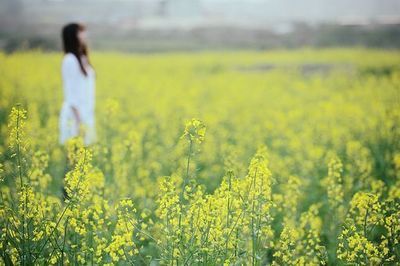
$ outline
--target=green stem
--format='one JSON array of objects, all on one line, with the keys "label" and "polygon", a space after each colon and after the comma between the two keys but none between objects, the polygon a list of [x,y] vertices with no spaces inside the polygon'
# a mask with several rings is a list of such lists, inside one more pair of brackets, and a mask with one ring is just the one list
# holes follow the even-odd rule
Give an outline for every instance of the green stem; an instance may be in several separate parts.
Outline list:
[{"label": "green stem", "polygon": [[190,140],[190,142],[188,150],[188,156],[186,170],[186,175],[184,181],[182,185],[182,189],[180,197],[182,202],[183,199],[183,196],[186,184],[189,178],[189,172],[190,164],[192,149],[192,140]]},{"label": "green stem", "polygon": [[64,253],[66,252],[64,252],[66,241],[67,230],[68,224],[68,217],[65,223],[64,232],[63,240],[63,244],[61,252],[62,253],[61,256],[61,265],[64,265]]},{"label": "green stem", "polygon": [[[20,110],[18,105],[17,108],[17,112],[16,131],[16,135],[17,155],[17,163],[18,173],[20,181],[21,190],[23,191],[23,187],[22,168],[21,157],[20,152],[21,154],[20,147],[20,136],[19,132],[20,122]],[[22,240],[21,238],[22,245],[22,251],[21,264],[25,266],[25,216],[25,212],[26,206],[23,205],[22,220]]]},{"label": "green stem", "polygon": [[[256,238],[254,230],[254,222],[255,204],[255,197],[253,193],[252,203],[251,220],[252,239],[252,265],[256,265],[256,255],[255,257],[256,251]],[[255,174],[252,178],[253,187],[255,190],[255,185],[258,168],[256,168]]]},{"label": "green stem", "polygon": [[180,208],[179,221],[180,239],[180,243],[182,243],[182,238],[184,234],[184,233],[181,226],[183,205],[182,203],[183,201],[183,197],[185,189],[186,184],[188,179],[189,179],[189,172],[190,162],[192,150],[192,140],[190,140],[190,142],[188,152],[188,157],[187,161],[186,174],[182,187],[180,195],[180,200],[179,205],[180,203]]},{"label": "green stem", "polygon": [[44,243],[41,247],[38,253],[38,255],[33,262],[34,265],[37,259],[38,259],[40,254],[43,250],[50,238],[57,228],[66,211],[70,205],[70,201],[65,207],[55,226],[49,235],[46,239]]},{"label": "green stem", "polygon": [[[227,205],[227,211],[226,224],[226,228],[229,229],[230,223],[230,204],[231,186],[231,172],[229,172],[228,187]],[[225,260],[228,252],[228,248],[229,234],[226,238],[225,249]]]}]

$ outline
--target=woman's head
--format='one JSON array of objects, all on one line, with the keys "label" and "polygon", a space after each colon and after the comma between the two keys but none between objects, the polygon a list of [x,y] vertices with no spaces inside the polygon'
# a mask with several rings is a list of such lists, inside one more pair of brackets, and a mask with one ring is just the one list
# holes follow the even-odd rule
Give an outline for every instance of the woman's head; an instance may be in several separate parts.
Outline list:
[{"label": "woman's head", "polygon": [[86,28],[84,25],[77,23],[69,23],[63,27],[62,31],[62,35],[63,47],[64,53],[70,53],[74,54],[77,58],[79,62],[82,72],[87,76],[87,73],[82,63],[81,56],[85,54],[89,63],[87,47],[87,37]]}]

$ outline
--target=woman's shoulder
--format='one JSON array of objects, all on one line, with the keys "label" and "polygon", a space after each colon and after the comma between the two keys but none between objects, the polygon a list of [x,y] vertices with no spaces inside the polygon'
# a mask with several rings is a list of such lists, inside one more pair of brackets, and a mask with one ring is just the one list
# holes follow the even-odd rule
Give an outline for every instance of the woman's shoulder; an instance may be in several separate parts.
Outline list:
[{"label": "woman's shoulder", "polygon": [[79,63],[77,58],[76,57],[73,53],[66,53],[63,58],[62,63],[62,70],[65,71],[69,72],[73,71],[74,72],[78,71],[79,67]]},{"label": "woman's shoulder", "polygon": [[62,61],[63,65],[66,64],[79,64],[78,60],[74,54],[72,53],[66,53],[64,56]]}]

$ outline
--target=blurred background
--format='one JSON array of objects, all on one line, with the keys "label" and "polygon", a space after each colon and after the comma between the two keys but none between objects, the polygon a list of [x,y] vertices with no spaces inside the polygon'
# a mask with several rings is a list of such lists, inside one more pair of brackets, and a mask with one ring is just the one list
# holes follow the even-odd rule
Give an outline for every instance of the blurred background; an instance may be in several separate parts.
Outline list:
[{"label": "blurred background", "polygon": [[9,52],[26,49],[39,48],[46,50],[61,50],[60,30],[65,23],[76,21],[86,24],[89,30],[90,47],[99,50],[115,50],[129,52],[146,52],[184,50],[255,49],[348,46],[358,46],[391,49],[400,47],[400,0],[394,0],[112,0],[0,0],[0,49]]}]

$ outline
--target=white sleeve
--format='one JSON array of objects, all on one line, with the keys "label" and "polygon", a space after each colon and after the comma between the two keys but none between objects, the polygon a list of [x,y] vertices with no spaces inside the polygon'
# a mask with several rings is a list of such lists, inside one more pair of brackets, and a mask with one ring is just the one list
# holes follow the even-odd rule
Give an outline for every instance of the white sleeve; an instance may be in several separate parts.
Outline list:
[{"label": "white sleeve", "polygon": [[62,75],[63,81],[64,97],[64,101],[70,106],[78,108],[80,103],[79,102],[79,95],[81,91],[80,86],[80,72],[79,63],[76,57],[72,54],[67,54],[64,58],[62,64]]}]

